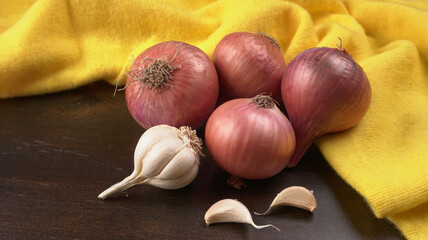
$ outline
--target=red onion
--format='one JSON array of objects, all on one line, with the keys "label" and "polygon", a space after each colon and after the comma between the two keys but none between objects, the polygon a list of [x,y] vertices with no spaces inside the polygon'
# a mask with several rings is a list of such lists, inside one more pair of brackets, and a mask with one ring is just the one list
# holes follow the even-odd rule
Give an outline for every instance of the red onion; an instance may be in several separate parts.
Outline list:
[{"label": "red onion", "polygon": [[323,134],[345,130],[354,126],[363,118],[369,107],[371,99],[371,89],[370,84],[363,70],[344,49],[336,49],[324,47],[322,48],[313,48],[303,51],[292,60],[288,65],[283,75],[281,88],[283,101],[292,125],[296,135],[296,149],[290,161],[286,166],[291,167],[296,165],[315,139]]},{"label": "red onion", "polygon": [[219,42],[214,51],[213,58],[219,77],[221,93],[225,99],[242,98],[250,98],[262,93],[270,94],[278,102],[282,102],[280,90],[281,80],[281,76],[286,66],[285,62],[278,43],[271,37],[263,33],[258,34],[242,32],[236,32],[226,36]]},{"label": "red onion", "polygon": [[218,78],[214,65],[210,59],[203,51],[196,47],[182,42],[170,41],[157,44],[147,49],[136,58],[128,74],[128,77],[125,96],[128,108],[131,114],[138,124],[146,129],[161,124],[165,124],[176,127],[185,126],[189,126],[194,129],[201,127],[215,108],[218,96],[219,88]]},{"label": "red onion", "polygon": [[262,179],[272,177],[281,171],[286,165],[293,152],[295,144],[295,136],[291,125],[286,117],[275,104],[271,97],[263,95],[259,95],[253,98],[243,98],[231,100],[224,103],[217,108],[208,119],[205,131],[205,142],[210,153],[215,162],[224,170],[234,176],[250,179]]}]

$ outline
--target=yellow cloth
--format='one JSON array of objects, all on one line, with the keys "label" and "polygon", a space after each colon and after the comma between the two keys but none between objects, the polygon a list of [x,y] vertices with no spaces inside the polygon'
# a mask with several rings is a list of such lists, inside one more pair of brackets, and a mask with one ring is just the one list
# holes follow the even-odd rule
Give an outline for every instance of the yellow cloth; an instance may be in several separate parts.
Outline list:
[{"label": "yellow cloth", "polygon": [[137,55],[142,50],[161,41],[180,40],[197,46],[211,56],[217,42],[228,33],[236,31],[265,32],[276,38],[282,47],[287,62],[307,48],[318,46],[336,47],[341,36],[345,48],[365,70],[372,86],[373,94],[372,104],[367,114],[357,127],[347,131],[322,137],[317,143],[326,159],[342,178],[364,197],[377,217],[390,219],[408,239],[428,239],[428,1],[422,1],[312,0],[281,1],[277,0],[244,1],[240,0],[221,1],[199,0],[130,0],[122,1],[100,0],[72,0],[68,1],[48,0],[0,0],[0,98],[6,98],[48,93],[73,88],[101,79],[114,84],[123,74],[132,54]]}]

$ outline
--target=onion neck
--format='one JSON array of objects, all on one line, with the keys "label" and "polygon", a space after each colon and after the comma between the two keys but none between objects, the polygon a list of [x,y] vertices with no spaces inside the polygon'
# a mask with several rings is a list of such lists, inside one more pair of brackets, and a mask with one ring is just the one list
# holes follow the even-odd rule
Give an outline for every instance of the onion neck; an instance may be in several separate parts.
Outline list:
[{"label": "onion neck", "polygon": [[135,82],[140,85],[139,92],[142,87],[146,87],[151,90],[156,89],[164,89],[171,86],[170,82],[173,78],[172,74],[174,70],[179,69],[179,67],[171,65],[171,64],[177,56],[178,52],[182,45],[180,44],[175,52],[169,55],[165,55],[159,59],[153,58],[149,58],[134,60],[134,65],[137,60],[136,68],[135,66],[128,74],[131,78],[127,85],[131,82]]},{"label": "onion neck", "polygon": [[252,98],[251,103],[255,104],[257,108],[260,108],[271,109],[277,104],[275,100],[269,95],[264,94],[260,94]]},{"label": "onion neck", "polygon": [[258,31],[260,32],[257,32],[258,35],[263,37],[267,39],[271,42],[273,46],[277,48],[279,50],[281,50],[280,44],[278,42],[275,38],[266,33],[262,32]]},{"label": "onion neck", "polygon": [[350,55],[349,52],[345,51],[347,50],[342,46],[342,40],[340,37],[338,38],[340,42],[340,45],[337,45],[338,48],[337,49],[345,54]]},{"label": "onion neck", "polygon": [[314,141],[321,134],[315,134],[313,130],[301,129],[296,131],[295,130],[296,142],[295,149],[289,161],[286,166],[287,167],[291,168],[296,166],[307,151]]},{"label": "onion neck", "polygon": [[305,141],[307,142],[297,143],[299,144],[298,146],[296,141],[296,148],[292,156],[286,166],[287,167],[292,168],[290,167],[295,167],[299,162],[311,145],[313,141]]}]

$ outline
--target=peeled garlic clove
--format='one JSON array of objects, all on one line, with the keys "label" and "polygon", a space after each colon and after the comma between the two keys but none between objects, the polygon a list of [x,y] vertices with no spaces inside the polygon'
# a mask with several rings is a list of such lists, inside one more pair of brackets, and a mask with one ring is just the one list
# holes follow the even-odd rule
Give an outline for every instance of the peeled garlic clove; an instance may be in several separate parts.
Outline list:
[{"label": "peeled garlic clove", "polygon": [[265,215],[269,213],[274,208],[278,206],[291,206],[299,208],[313,212],[317,206],[315,197],[312,191],[300,186],[291,186],[281,191],[275,198],[266,212],[262,213],[254,213],[257,215]]},{"label": "peeled garlic clove", "polygon": [[281,231],[278,228],[270,224],[266,225],[259,226],[254,223],[250,213],[246,206],[240,202],[236,200],[232,199],[224,199],[217,202],[210,207],[207,211],[204,217],[205,223],[206,221],[207,226],[214,223],[224,223],[229,222],[240,223],[244,223],[249,224],[258,229],[260,229],[268,227],[272,227],[279,231]]},{"label": "peeled garlic clove", "polygon": [[123,191],[132,186],[139,184],[147,184],[166,189],[175,189],[184,187],[194,180],[199,169],[199,156],[203,156],[202,151],[202,140],[196,136],[196,131],[188,127],[180,127],[180,129],[166,125],[158,125],[147,130],[140,138],[134,153],[134,170],[131,175],[127,177],[120,182],[112,186],[100,194],[98,198],[104,199],[115,193]]}]

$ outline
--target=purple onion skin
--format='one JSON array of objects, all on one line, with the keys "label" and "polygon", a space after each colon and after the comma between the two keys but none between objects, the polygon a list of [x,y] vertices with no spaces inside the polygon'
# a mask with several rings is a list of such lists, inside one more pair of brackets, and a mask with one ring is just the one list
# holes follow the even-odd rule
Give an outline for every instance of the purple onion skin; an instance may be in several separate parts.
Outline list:
[{"label": "purple onion skin", "polygon": [[147,61],[143,59],[164,59],[167,55],[170,65],[177,68],[172,71],[170,80],[166,81],[166,87],[150,89],[146,84],[138,81],[132,82],[126,87],[125,96],[128,109],[134,119],[139,125],[145,129],[161,124],[165,124],[176,127],[189,126],[193,129],[197,129],[204,125],[216,106],[219,90],[218,77],[214,65],[208,56],[200,49],[192,45],[182,42],[170,41],[157,44],[147,49],[136,58],[129,74],[128,83],[141,74],[145,62],[147,66],[153,60]]},{"label": "purple onion skin", "polygon": [[363,117],[369,108],[372,94],[370,84],[365,73],[359,64],[344,50],[323,47],[321,48],[313,48],[303,51],[292,60],[287,66],[282,77],[281,88],[281,95],[291,123],[294,129],[296,138],[296,146],[293,155],[287,165],[287,167],[295,167],[315,139],[323,134],[341,131],[348,129],[356,125]]},{"label": "purple onion skin", "polygon": [[280,49],[267,38],[257,34],[244,32],[236,32],[227,35],[219,42],[214,51],[213,56],[213,60],[219,77],[221,98],[225,101],[237,98],[251,98],[261,93],[270,94],[277,102],[281,102],[281,95],[280,90],[282,74],[286,67],[286,63]]},{"label": "purple onion skin", "polygon": [[212,113],[207,122],[205,129],[205,141],[207,148],[216,164],[231,175],[248,179],[265,179],[274,176],[284,169],[293,152],[295,144],[295,138],[292,126],[286,117],[277,106],[270,107],[261,107],[254,104],[250,98],[239,98],[225,102]]}]

